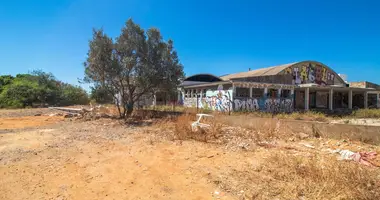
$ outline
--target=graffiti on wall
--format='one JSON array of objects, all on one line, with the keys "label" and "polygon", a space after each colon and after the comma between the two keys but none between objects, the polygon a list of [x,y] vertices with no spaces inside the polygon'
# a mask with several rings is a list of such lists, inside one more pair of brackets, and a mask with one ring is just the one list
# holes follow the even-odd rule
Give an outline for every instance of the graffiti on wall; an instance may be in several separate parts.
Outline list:
[{"label": "graffiti on wall", "polygon": [[205,97],[200,97],[196,98],[196,97],[189,98],[185,98],[183,102],[184,102],[184,106],[189,107],[195,107],[219,111],[224,112],[232,111],[232,89],[227,90],[223,90],[221,89],[219,90],[210,90],[206,91],[206,93]]},{"label": "graffiti on wall", "polygon": [[232,102],[231,104],[232,98],[232,89],[228,90],[219,90],[215,91],[209,90],[206,93],[206,97],[200,99],[198,104],[200,108],[202,108],[220,111],[225,112],[231,111],[232,109]]},{"label": "graffiti on wall", "polygon": [[184,106],[189,107],[196,107],[206,109],[214,110],[223,112],[236,111],[252,111],[277,112],[293,112],[293,97],[285,98],[264,98],[266,97],[258,98],[247,98],[239,97],[232,100],[232,89],[228,90],[207,90],[205,97],[198,97],[184,98]]},{"label": "graffiti on wall", "polygon": [[320,64],[316,63],[300,63],[284,70],[283,73],[288,74],[292,74],[293,76],[294,83],[297,84],[313,83],[321,85],[330,85],[334,84],[335,76],[334,72],[333,72],[326,67]]},{"label": "graffiti on wall", "polygon": [[293,98],[236,98],[238,99],[234,99],[234,111],[255,111],[274,112],[274,113],[281,112],[292,112],[293,110]]}]

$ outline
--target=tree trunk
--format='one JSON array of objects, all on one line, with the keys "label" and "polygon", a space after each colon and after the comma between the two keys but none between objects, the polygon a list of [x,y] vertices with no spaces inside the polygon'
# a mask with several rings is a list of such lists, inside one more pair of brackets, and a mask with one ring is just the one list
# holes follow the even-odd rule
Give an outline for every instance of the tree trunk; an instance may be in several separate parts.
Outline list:
[{"label": "tree trunk", "polygon": [[133,102],[129,102],[127,105],[126,113],[126,117],[130,117],[133,111],[133,107],[134,103]]}]

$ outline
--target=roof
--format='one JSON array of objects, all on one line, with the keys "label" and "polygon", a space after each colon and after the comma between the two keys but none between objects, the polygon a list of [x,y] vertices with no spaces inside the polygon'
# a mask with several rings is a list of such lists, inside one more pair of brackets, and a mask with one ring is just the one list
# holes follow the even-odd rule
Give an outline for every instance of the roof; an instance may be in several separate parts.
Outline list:
[{"label": "roof", "polygon": [[294,62],[296,63],[292,63],[275,66],[264,68],[243,72],[231,74],[219,77],[224,80],[229,80],[239,78],[252,77],[261,76],[265,76],[276,75],[282,71],[283,70],[295,64],[300,63],[298,62]]},{"label": "roof", "polygon": [[211,74],[205,73],[199,73],[201,74],[196,74],[185,78],[184,81],[192,81],[205,82],[209,82],[224,81],[221,78]]}]

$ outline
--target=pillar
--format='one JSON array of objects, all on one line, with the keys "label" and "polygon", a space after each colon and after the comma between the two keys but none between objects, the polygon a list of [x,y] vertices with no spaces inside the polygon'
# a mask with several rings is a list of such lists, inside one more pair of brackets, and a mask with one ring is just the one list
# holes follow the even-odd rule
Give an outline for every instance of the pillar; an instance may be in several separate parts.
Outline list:
[{"label": "pillar", "polygon": [[264,94],[263,94],[265,98],[267,98],[268,90],[268,88],[264,88]]},{"label": "pillar", "polygon": [[181,90],[177,90],[177,98],[176,103],[180,103],[181,101]]},{"label": "pillar", "polygon": [[329,110],[332,111],[333,109],[333,89],[331,88],[329,92]]},{"label": "pillar", "polygon": [[377,93],[377,108],[380,108],[380,93]]},{"label": "pillar", "polygon": [[152,101],[154,108],[156,105],[156,92],[154,92],[153,97],[153,103]]},{"label": "pillar", "polygon": [[364,92],[364,108],[367,109],[368,107],[368,92]]},{"label": "pillar", "polygon": [[353,101],[352,103],[353,93],[351,89],[350,89],[348,93],[348,108],[351,109],[352,109],[352,105]]},{"label": "pillar", "polygon": [[277,91],[277,97],[280,98],[281,98],[281,93],[282,89],[280,87]]},{"label": "pillar", "polygon": [[305,88],[305,100],[304,98],[305,102],[305,106],[304,106],[306,111],[310,110],[309,109],[309,96],[310,88]]},{"label": "pillar", "polygon": [[252,92],[253,88],[251,86],[249,89],[249,97],[252,98]]}]

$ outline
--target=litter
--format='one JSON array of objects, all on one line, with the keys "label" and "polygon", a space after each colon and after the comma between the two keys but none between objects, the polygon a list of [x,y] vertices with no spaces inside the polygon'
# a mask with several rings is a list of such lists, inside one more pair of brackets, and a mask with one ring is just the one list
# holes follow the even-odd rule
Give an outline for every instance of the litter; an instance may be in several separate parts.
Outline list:
[{"label": "litter", "polygon": [[315,147],[309,144],[305,143],[298,143],[306,147],[314,149]]},{"label": "litter", "polygon": [[339,150],[341,149],[333,150],[329,149],[326,151],[329,151],[331,153],[339,153],[340,155],[339,160],[352,160],[361,164],[368,166],[374,166],[378,167],[378,166],[370,161],[376,157],[377,153],[375,152],[358,152],[356,153],[349,150]]},{"label": "litter", "polygon": [[198,129],[198,127],[203,128],[209,128],[211,125],[203,123],[200,123],[200,122],[203,116],[204,117],[213,117],[213,115],[205,114],[199,114],[195,115],[198,116],[198,117],[197,121],[196,121],[191,124],[192,130],[193,131],[197,131]]}]

